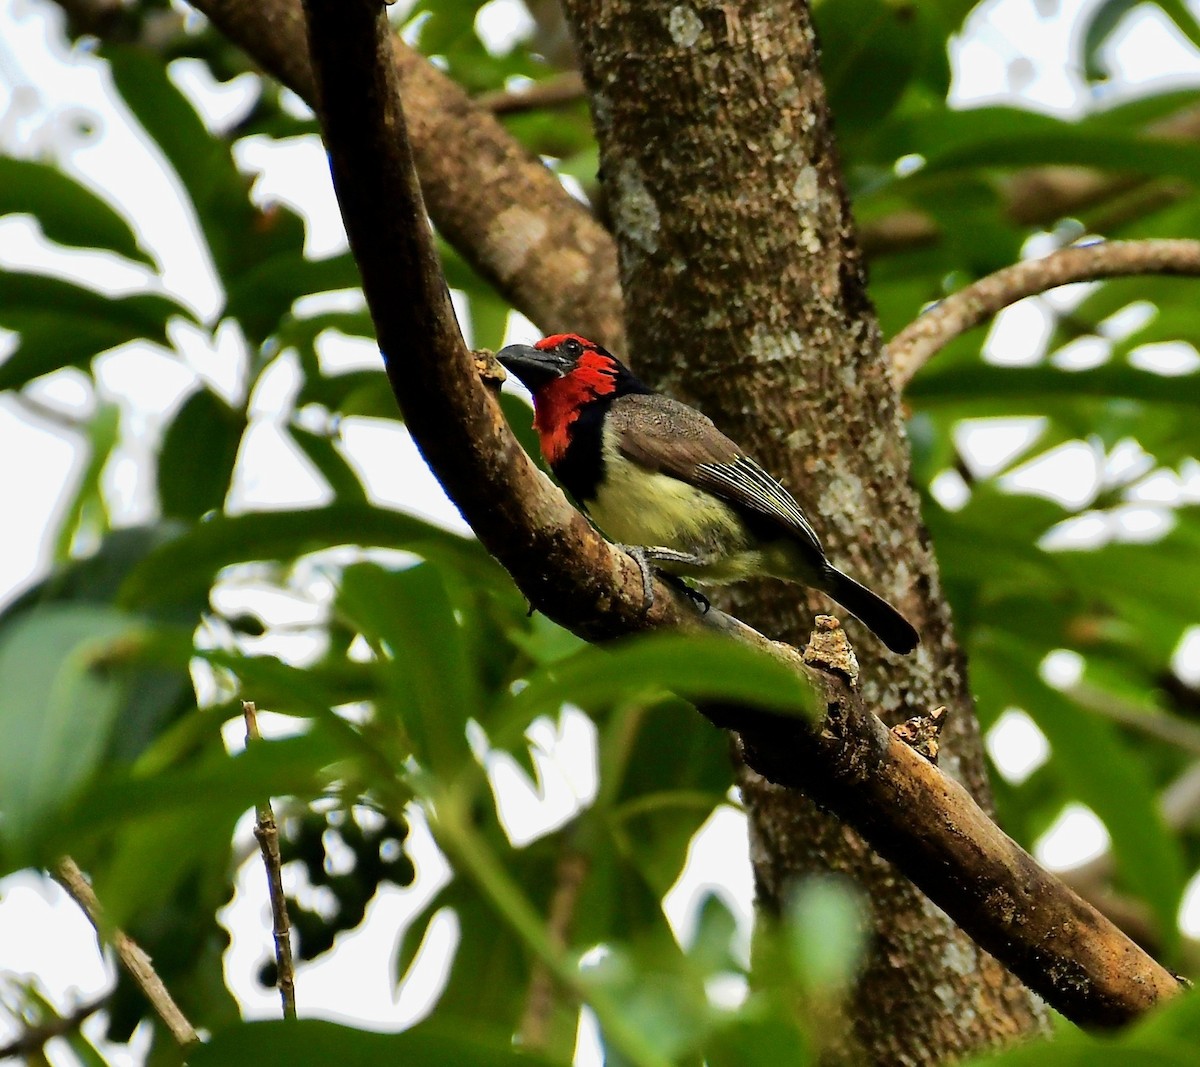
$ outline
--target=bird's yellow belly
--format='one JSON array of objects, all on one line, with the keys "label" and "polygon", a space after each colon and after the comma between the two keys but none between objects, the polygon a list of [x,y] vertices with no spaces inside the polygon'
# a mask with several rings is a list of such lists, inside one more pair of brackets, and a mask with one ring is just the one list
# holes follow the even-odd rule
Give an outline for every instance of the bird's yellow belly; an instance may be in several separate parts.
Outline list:
[{"label": "bird's yellow belly", "polygon": [[746,551],[750,536],[734,510],[719,498],[669,475],[648,471],[619,456],[609,457],[605,478],[594,499],[587,501],[588,512],[608,538],[627,545],[667,548],[706,560],[704,567],[681,564],[662,564],[665,570],[710,581],[729,581],[761,571],[758,552]]}]

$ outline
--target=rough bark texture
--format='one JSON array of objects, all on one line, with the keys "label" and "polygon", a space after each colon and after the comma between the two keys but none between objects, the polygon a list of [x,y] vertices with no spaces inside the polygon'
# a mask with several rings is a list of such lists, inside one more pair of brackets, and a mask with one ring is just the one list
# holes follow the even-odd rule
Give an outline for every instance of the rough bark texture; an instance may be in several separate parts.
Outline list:
[{"label": "rough bark texture", "polygon": [[[951,708],[941,765],[987,806],[987,783],[965,670],[909,476],[909,460],[890,368],[884,356],[842,185],[806,6],[788,0],[679,4],[664,0],[568,0],[601,146],[602,176],[616,219],[629,333],[638,370],[673,394],[703,409],[787,483],[807,508],[835,562],[891,599],[922,630],[922,647],[909,659],[894,658],[852,621],[850,634],[864,655],[863,697],[891,723],[943,703]],[[873,901],[877,939],[857,994],[856,1033],[844,1054],[856,1062],[931,1064],[1040,1028],[1043,1011],[1018,982],[850,830],[794,791],[779,789],[746,771],[741,784],[751,813],[752,853],[761,905],[775,910],[798,876],[833,867],[862,882]],[[775,636],[796,639],[808,630],[819,597],[798,600],[790,589],[743,587],[734,597],[738,613]]]}]

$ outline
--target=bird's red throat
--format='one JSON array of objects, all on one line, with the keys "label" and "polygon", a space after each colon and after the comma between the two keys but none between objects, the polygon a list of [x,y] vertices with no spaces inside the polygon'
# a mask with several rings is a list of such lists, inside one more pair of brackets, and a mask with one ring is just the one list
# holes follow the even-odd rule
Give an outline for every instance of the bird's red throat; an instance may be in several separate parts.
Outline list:
[{"label": "bird's red throat", "polygon": [[561,460],[571,442],[571,427],[588,404],[615,391],[617,387],[615,366],[610,359],[595,352],[584,352],[571,372],[544,385],[534,395],[535,416],[533,424],[538,433],[543,454],[552,466]]}]

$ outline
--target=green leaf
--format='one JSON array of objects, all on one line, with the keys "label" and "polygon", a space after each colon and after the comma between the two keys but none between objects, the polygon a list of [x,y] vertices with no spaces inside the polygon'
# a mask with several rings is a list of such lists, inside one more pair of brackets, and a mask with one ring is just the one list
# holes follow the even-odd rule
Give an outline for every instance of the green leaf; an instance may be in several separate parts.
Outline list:
[{"label": "green leaf", "polygon": [[312,432],[294,422],[288,428],[288,432],[325,479],[340,502],[366,503],[366,493],[354,469],[340,450],[336,446],[333,436]]},{"label": "green leaf", "polygon": [[233,409],[207,388],[202,387],[189,397],[168,427],[158,459],[157,482],[162,511],[165,516],[186,519],[196,519],[208,512],[221,510],[228,492],[246,423],[244,413]]},{"label": "green leaf", "polygon": [[18,857],[34,836],[70,801],[96,770],[123,700],[126,684],[114,668],[128,642],[137,639],[143,625],[117,611],[96,606],[55,605],[31,609],[0,632],[0,793],[4,798],[4,818],[0,822],[0,833]]},{"label": "green leaf", "polygon": [[81,534],[85,542],[91,537],[103,537],[110,531],[110,518],[101,483],[103,472],[120,438],[120,408],[115,404],[101,402],[88,424],[88,461],[80,479],[79,485],[58,531],[53,557],[57,563],[65,562],[71,555],[72,547]]},{"label": "green leaf", "polygon": [[166,327],[171,317],[183,316],[194,321],[192,313],[169,297],[153,294],[114,297],[46,275],[0,270],[0,327],[18,332],[21,336],[17,349],[0,366],[0,390],[17,388],[42,375],[69,366],[87,366],[96,355],[130,341],[141,339],[167,345]]},{"label": "green leaf", "polygon": [[468,717],[479,716],[480,698],[474,663],[467,657],[465,641],[439,570],[426,564],[393,573],[370,563],[346,569],[337,605],[368,638],[385,641],[391,657],[382,663],[393,706],[399,710],[418,761],[440,775],[450,775],[471,757],[465,733]]},{"label": "green leaf", "polygon": [[810,877],[799,884],[788,901],[786,920],[787,946],[793,970],[805,988],[816,993],[836,992],[848,988],[854,978],[866,948],[869,925],[868,916],[855,884],[848,879],[829,877]]},{"label": "green leaf", "polygon": [[0,216],[16,213],[27,213],[36,217],[45,236],[63,245],[104,249],[150,265],[154,262],[142,247],[130,223],[103,199],[56,167],[37,161],[0,157]]},{"label": "green leaf", "polygon": [[[144,130],[169,162],[190,198],[219,274],[225,280],[240,257],[253,252],[254,238],[251,224],[257,212],[249,202],[250,180],[238,174],[227,145],[221,138],[211,135],[188,100],[171,81],[162,58],[147,50],[109,44],[104,49],[116,87]],[[250,249],[240,250],[238,244],[250,245]]]},{"label": "green leaf", "polygon": [[407,1067],[565,1067],[567,1063],[515,1050],[510,1034],[489,1032],[468,1017],[427,1022],[403,1033],[387,1034],[369,1032],[318,1020],[282,1021],[242,1023],[216,1034],[188,1056],[192,1067],[261,1067],[265,1063],[286,1063],[293,1067],[328,1067],[331,1063],[344,1067],[378,1067],[382,1064],[402,1064]]},{"label": "green leaf", "polygon": [[705,634],[655,634],[614,643],[603,648],[591,647],[532,676],[525,687],[509,700],[503,719],[527,723],[540,714],[556,712],[563,703],[570,702],[586,707],[660,695],[666,690],[691,700],[720,699],[744,702],[781,713],[809,717],[814,714],[814,697],[807,683],[785,665],[764,652],[727,638]]},{"label": "green leaf", "polygon": [[896,104],[913,74],[923,36],[917,31],[919,22],[912,7],[902,7],[879,0],[840,0],[816,5],[814,14],[822,50],[822,68],[832,111],[840,130],[866,126],[883,118]]},{"label": "green leaf", "polygon": [[120,594],[122,603],[152,606],[190,598],[209,588],[221,568],[237,563],[260,560],[293,560],[305,554],[345,544],[406,549],[434,558],[449,560],[483,582],[504,581],[504,574],[477,542],[448,532],[410,515],[359,504],[337,504],[308,510],[253,513],[235,516],[215,516],[151,553],[129,576]]},{"label": "green leaf", "polygon": [[1162,937],[1169,946],[1177,940],[1176,915],[1186,879],[1179,844],[1167,828],[1160,812],[1153,779],[1112,725],[1080,710],[1062,693],[1043,682],[1037,673],[1040,652],[998,635],[979,643],[972,658],[974,679],[980,694],[989,693],[990,699],[1018,705],[1033,717],[1051,744],[1053,767],[1071,794],[1092,809],[1108,829],[1122,878],[1153,908]]},{"label": "green leaf", "polygon": [[1168,407],[1200,408],[1200,373],[1178,376],[1166,376],[1138,369],[1127,364],[1110,363],[1090,370],[1070,371],[1047,365],[1028,367],[1002,367],[980,362],[941,370],[935,368],[914,378],[906,392],[906,397],[922,408],[952,407],[956,413],[989,416],[1050,414],[1059,397],[1075,401],[1083,398],[1136,401]]}]

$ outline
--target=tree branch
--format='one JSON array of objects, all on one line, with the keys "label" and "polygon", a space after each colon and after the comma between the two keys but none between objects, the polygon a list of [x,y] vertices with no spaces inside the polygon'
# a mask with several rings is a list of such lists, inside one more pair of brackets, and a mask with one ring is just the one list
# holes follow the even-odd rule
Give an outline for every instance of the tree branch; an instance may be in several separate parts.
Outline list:
[{"label": "tree branch", "polygon": [[0,1063],[20,1057],[28,1062],[34,1062],[31,1057],[42,1050],[49,1041],[73,1031],[91,1016],[105,1007],[111,998],[111,992],[85,1003],[66,1015],[50,1019],[28,1027],[20,1036],[0,1048]]},{"label": "tree branch", "polygon": [[481,94],[473,99],[475,103],[497,115],[522,113],[526,111],[563,106],[587,99],[581,75],[576,71],[569,71],[547,80],[514,91],[503,90]]},{"label": "tree branch", "polygon": [[1105,242],[1061,249],[1043,258],[1025,261],[999,270],[935,304],[893,338],[888,347],[898,389],[902,389],[934,354],[948,343],[1011,304],[1062,285],[1114,277],[1147,274],[1200,275],[1200,240],[1140,240]]},{"label": "tree branch", "polygon": [[[615,246],[610,236],[583,205],[569,195],[550,171],[515,141],[486,107],[472,101],[461,88],[418,53],[393,36],[388,49],[403,95],[412,155],[427,199],[428,210],[440,232],[496,290],[546,332],[577,330],[618,351],[624,351],[622,307]],[[313,106],[314,85],[300,0],[190,0],[224,34],[271,74]]]},{"label": "tree branch", "polygon": [[495,398],[482,387],[455,323],[428,229],[405,135],[387,25],[370,0],[307,0],[312,26],[312,58],[321,88],[321,120],[344,220],[360,270],[390,381],[416,442],[482,542],[510,572],[533,606],[578,634],[596,640],[663,626],[713,626],[766,649],[811,680],[828,711],[819,730],[743,707],[720,706],[702,709],[716,724],[739,731],[748,764],[773,783],[808,791],[856,829],[981,943],[1064,1014],[1078,1022],[1115,1026],[1179,990],[1176,979],[1046,871],[995,826],[966,791],[897,739],[864,705],[837,657],[818,656],[825,669],[808,665],[795,649],[773,642],[715,609],[703,617],[660,581],[652,608],[643,611],[639,570],[625,555],[604,541],[533,466],[507,429]]},{"label": "tree branch", "polygon": [[[589,857],[567,843],[558,858],[554,874],[554,885],[549,904],[546,924],[548,938],[557,949],[564,951],[568,948],[570,932],[579,898],[590,867]],[[524,1012],[517,1031],[522,1048],[534,1051],[545,1050],[551,1019],[554,1013],[557,983],[551,969],[538,958],[533,964]]]},{"label": "tree branch", "polygon": [[[255,836],[260,848],[266,872],[272,916],[272,928],[277,970],[277,987],[280,993],[284,1018],[297,1018],[294,983],[295,971],[290,936],[290,923],[286,896],[283,889],[278,829],[269,797],[256,805]],[[257,710],[253,701],[243,701],[242,706],[246,729],[246,742],[248,746],[262,740],[257,721]]]},{"label": "tree branch", "polygon": [[179,1045],[186,1048],[199,1042],[198,1034],[173,999],[145,951],[128,935],[118,928],[104,930],[102,907],[84,873],[70,857],[64,857],[58,864],[54,873],[55,878],[85,913],[98,933],[110,941],[123,965],[146,996],[154,1010]]}]

